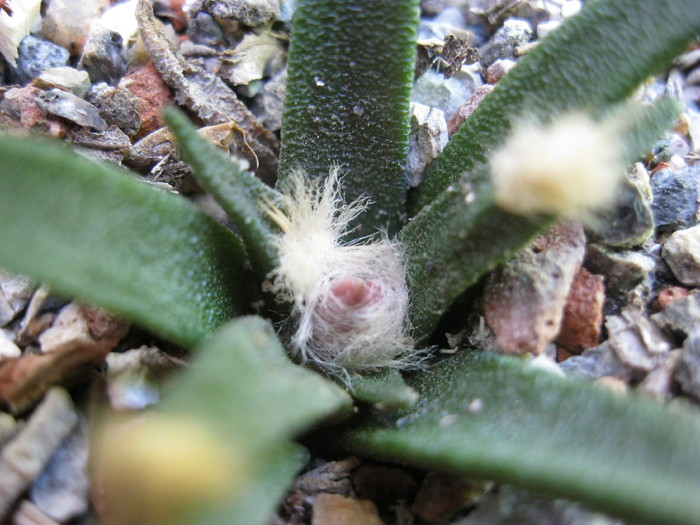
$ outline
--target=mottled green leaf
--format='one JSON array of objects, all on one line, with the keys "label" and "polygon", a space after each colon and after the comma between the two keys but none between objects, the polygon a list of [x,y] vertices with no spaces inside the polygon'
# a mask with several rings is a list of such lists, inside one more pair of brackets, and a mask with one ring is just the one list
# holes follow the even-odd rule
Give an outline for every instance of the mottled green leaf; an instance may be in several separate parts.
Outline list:
[{"label": "mottled green leaf", "polygon": [[409,127],[408,112],[414,65],[418,4],[416,0],[356,0],[340,2],[331,0],[301,0],[296,8],[289,59],[289,68],[282,134],[280,177],[284,178],[294,169],[303,168],[313,177],[326,176],[331,166],[338,165],[346,175],[343,183],[346,199],[352,200],[362,195],[371,196],[372,204],[354,235],[375,234],[375,228],[387,228],[390,234],[396,233],[405,214],[406,176],[406,157]]},{"label": "mottled green leaf", "polygon": [[174,108],[168,108],[164,113],[164,119],[175,136],[183,158],[192,168],[196,179],[208,193],[216,199],[234,222],[246,246],[254,271],[262,278],[274,267],[276,259],[276,250],[272,241],[272,230],[269,222],[259,204],[261,199],[267,199],[274,202],[276,192],[255,176],[249,169],[245,162],[228,156],[199,134],[182,113]]},{"label": "mottled green leaf", "polygon": [[415,405],[418,400],[417,392],[406,384],[400,372],[395,369],[387,369],[378,373],[366,375],[354,375],[349,378],[349,388],[354,398],[360,401],[374,405],[377,410],[393,410],[410,408]]},{"label": "mottled green leaf", "polygon": [[533,368],[520,359],[466,351],[442,361],[429,372],[417,374],[408,383],[418,390],[422,400],[413,410],[375,416],[340,436],[340,443],[352,452],[509,483],[553,496],[572,499],[621,517],[655,523],[694,523],[700,521],[700,420],[695,413],[668,410],[656,402],[630,394],[620,395],[580,380],[564,378]]},{"label": "mottled green leaf", "polygon": [[236,237],[184,199],[139,182],[125,170],[89,161],[56,143],[41,139],[1,137],[0,145],[0,266],[22,273],[47,283],[57,292],[98,304],[163,336],[188,347],[196,345],[227,320],[243,310],[246,298],[241,289],[242,245]]}]

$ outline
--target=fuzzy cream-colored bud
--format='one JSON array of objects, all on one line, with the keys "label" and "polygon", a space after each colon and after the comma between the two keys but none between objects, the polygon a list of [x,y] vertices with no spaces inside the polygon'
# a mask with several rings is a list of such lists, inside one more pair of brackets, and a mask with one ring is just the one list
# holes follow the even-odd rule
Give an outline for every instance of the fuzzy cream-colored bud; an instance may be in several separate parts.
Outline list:
[{"label": "fuzzy cream-colored bud", "polygon": [[583,113],[572,113],[560,117],[549,124],[543,125],[527,121],[516,123],[512,133],[503,146],[493,153],[490,164],[496,203],[505,210],[522,215],[548,214],[577,219],[585,219],[591,212],[610,205],[614,199],[616,190],[624,174],[624,165],[622,159],[623,146],[617,125],[611,122],[597,122]]},{"label": "fuzzy cream-colored bud", "polygon": [[92,466],[94,473],[93,498],[104,523],[140,523],[145,524],[180,523],[192,518],[192,513],[207,505],[225,501],[243,484],[245,477],[242,459],[233,457],[231,447],[196,419],[158,414],[122,421],[112,421],[107,423],[96,438]]},{"label": "fuzzy cream-colored bud", "polygon": [[400,367],[409,365],[419,360],[408,332],[408,293],[400,245],[383,236],[366,242],[346,243],[342,241],[351,221],[365,210],[368,201],[362,199],[346,204],[340,194],[338,169],[333,169],[325,181],[311,180],[301,171],[292,174],[281,188],[283,195],[279,203],[264,203],[263,208],[279,226],[282,232],[276,239],[280,264],[272,273],[276,292],[281,300],[292,302],[296,329],[291,341],[292,351],[304,362],[313,362],[331,373],[341,374],[381,367]]}]

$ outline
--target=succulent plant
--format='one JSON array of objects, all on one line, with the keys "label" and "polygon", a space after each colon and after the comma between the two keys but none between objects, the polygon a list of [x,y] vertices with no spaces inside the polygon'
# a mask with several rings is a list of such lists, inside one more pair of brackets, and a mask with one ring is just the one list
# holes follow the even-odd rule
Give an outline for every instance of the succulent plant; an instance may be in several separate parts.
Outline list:
[{"label": "succulent plant", "polygon": [[[700,31],[700,14],[694,1],[594,0],[531,50],[480,105],[429,166],[420,185],[409,194],[406,166],[418,7],[416,0],[368,1],[301,0],[294,17],[277,189],[265,185],[244,162],[230,157],[202,138],[179,110],[167,110],[166,121],[201,186],[217,199],[237,228],[231,232],[183,198],[149,187],[124,170],[88,161],[63,146],[40,139],[0,137],[0,265],[47,283],[57,292],[103,306],[159,336],[194,351],[193,366],[171,380],[150,424],[133,427],[136,434],[186,428],[187,446],[228,450],[230,478],[217,471],[212,479],[231,479],[230,490],[168,507],[166,496],[140,502],[135,515],[111,514],[111,519],[216,523],[260,523],[273,510],[307,455],[293,439],[324,420],[336,423],[316,432],[336,450],[499,481],[582,502],[622,517],[671,523],[700,521],[700,420],[633,395],[620,397],[585,382],[553,376],[520,358],[466,350],[431,361],[431,335],[455,299],[562,216],[584,219],[595,204],[587,194],[609,201],[614,179],[670,126],[679,109],[670,99],[645,108],[626,101],[639,84],[665,67]],[[518,159],[519,141],[530,141],[544,159],[547,145],[567,133],[571,124],[578,140],[550,168],[555,178],[526,182],[533,155]],[[209,459],[155,475],[154,485],[170,491],[166,478],[187,476],[209,464]],[[279,337],[262,317],[283,311]],[[121,496],[135,498],[141,489],[137,476]],[[253,301],[265,303],[260,316],[250,316]],[[109,486],[114,463],[99,472]],[[559,177],[567,162],[576,164],[569,177]],[[261,291],[264,280],[272,281],[274,294]],[[363,409],[353,416],[351,394]],[[521,199],[506,191],[520,183]],[[379,403],[385,412],[368,410]]]}]

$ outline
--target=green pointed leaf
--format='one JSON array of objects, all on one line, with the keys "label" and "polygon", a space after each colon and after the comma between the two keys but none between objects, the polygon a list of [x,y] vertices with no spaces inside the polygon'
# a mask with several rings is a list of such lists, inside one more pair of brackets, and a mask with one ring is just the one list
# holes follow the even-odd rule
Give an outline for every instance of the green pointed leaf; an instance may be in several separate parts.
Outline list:
[{"label": "green pointed leaf", "polygon": [[171,383],[162,405],[163,409],[198,415],[221,434],[227,436],[251,453],[264,449],[293,437],[320,419],[339,412],[349,413],[353,402],[345,391],[316,373],[292,363],[268,322],[259,317],[243,317],[235,320],[225,327],[203,347],[187,373]]},{"label": "green pointed leaf", "polygon": [[420,392],[421,403],[413,410],[384,415],[356,426],[338,439],[352,452],[509,483],[553,496],[573,499],[624,518],[659,523],[694,523],[700,520],[700,420],[696,414],[671,411],[655,402],[631,394],[623,396],[579,380],[563,378],[533,368],[520,359],[484,353],[463,352],[439,363],[428,373],[417,374],[408,383]]},{"label": "green pointed leaf", "polygon": [[362,195],[371,196],[372,204],[362,219],[363,230],[355,232],[358,236],[373,234],[376,228],[387,228],[390,234],[397,232],[404,214],[407,185],[405,167],[409,128],[408,112],[414,65],[418,4],[416,0],[382,0],[342,2],[331,0],[302,0],[296,9],[289,58],[289,68],[282,134],[280,177],[284,178],[294,169],[303,168],[313,177],[326,176],[331,166],[338,165],[346,175],[343,183],[346,199],[352,200]]},{"label": "green pointed leaf", "polygon": [[254,271],[262,278],[274,268],[276,259],[276,250],[272,241],[273,233],[268,220],[259,205],[260,199],[267,199],[274,202],[276,192],[255,176],[243,161],[231,158],[221,151],[199,134],[182,112],[174,108],[169,108],[164,111],[164,119],[175,136],[183,158],[192,168],[196,179],[208,193],[216,199],[235,224],[246,246]]},{"label": "green pointed leaf", "polygon": [[136,180],[125,170],[89,161],[59,145],[45,140],[1,137],[0,144],[0,265],[48,283],[55,291],[100,305],[188,348],[196,345],[227,320],[242,311],[245,299],[242,295],[240,270],[243,264],[243,247],[238,239],[183,198],[156,189]]},{"label": "green pointed leaf", "polygon": [[413,215],[434,200],[443,190],[477,165],[486,161],[490,152],[504,140],[514,119],[523,116],[545,118],[573,110],[597,111],[624,99],[649,76],[658,72],[694,38],[700,33],[700,12],[696,0],[600,0],[585,3],[580,13],[568,19],[518,62],[517,66],[504,77],[452,138],[443,152],[426,170],[425,179],[416,192],[412,204]]},{"label": "green pointed leaf", "polygon": [[406,384],[400,372],[395,369],[387,369],[374,374],[361,376],[357,375],[351,376],[349,382],[349,388],[354,398],[360,401],[374,405],[376,409],[389,410],[407,409],[415,405],[418,400],[417,392]]}]

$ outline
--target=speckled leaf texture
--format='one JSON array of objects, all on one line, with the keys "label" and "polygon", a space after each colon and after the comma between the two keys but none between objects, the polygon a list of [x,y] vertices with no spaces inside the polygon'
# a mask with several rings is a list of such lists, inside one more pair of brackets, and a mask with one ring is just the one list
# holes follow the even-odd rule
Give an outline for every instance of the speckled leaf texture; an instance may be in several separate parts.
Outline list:
[{"label": "speckled leaf texture", "polygon": [[417,0],[301,0],[296,8],[289,59],[289,72],[283,121],[280,175],[283,179],[294,169],[305,169],[312,177],[326,176],[332,166],[339,165],[346,177],[343,183],[346,200],[352,200],[363,195],[371,197],[372,203],[354,236],[374,234],[378,228],[386,229],[392,236],[399,229],[405,212],[405,198],[407,189],[406,160],[409,127],[408,112],[413,75],[418,8]]},{"label": "speckled leaf texture", "polygon": [[340,437],[340,443],[352,452],[509,483],[553,496],[572,499],[624,518],[653,523],[700,523],[700,421],[696,414],[668,408],[633,394],[623,396],[583,381],[563,378],[532,367],[523,359],[464,351],[439,363],[427,373],[417,374],[407,382],[419,392],[421,400],[413,410],[381,415],[373,415]]},{"label": "speckled leaf texture", "polygon": [[233,221],[245,244],[250,257],[253,270],[258,277],[263,278],[274,268],[277,257],[271,226],[260,206],[260,200],[264,198],[274,202],[276,192],[255,176],[241,160],[230,157],[206,139],[198,134],[196,129],[182,112],[174,108],[167,108],[164,112],[164,118],[175,138],[184,161],[190,165],[197,180],[208,193],[214,197]]},{"label": "speckled leaf texture", "polygon": [[540,42],[537,47],[519,60],[517,65],[483,101],[451,140],[442,153],[429,167],[412,203],[413,214],[432,201],[463,173],[485,161],[489,153],[504,140],[514,119],[520,116],[548,117],[572,110],[596,111],[626,98],[649,76],[662,70],[700,31],[700,9],[697,0],[593,0],[585,3],[580,13],[569,19]]},{"label": "speckled leaf texture", "polygon": [[56,292],[98,304],[168,339],[188,347],[196,345],[226,321],[243,310],[244,296],[240,287],[244,248],[237,238],[180,196],[172,195],[136,180],[125,170],[92,162],[53,142],[2,137],[0,143],[0,267],[17,271],[46,283]]},{"label": "speckled leaf texture", "polygon": [[260,317],[241,317],[228,324],[197,352],[197,357],[187,371],[171,383],[158,410],[171,414],[195,418],[223,437],[235,456],[246,458],[248,475],[242,492],[231,495],[231,499],[223,504],[206,510],[193,522],[202,523],[254,524],[266,522],[295,475],[307,459],[302,449],[289,441],[323,418],[340,414],[348,415],[352,408],[352,400],[344,390],[314,372],[292,364],[270,325]]}]

